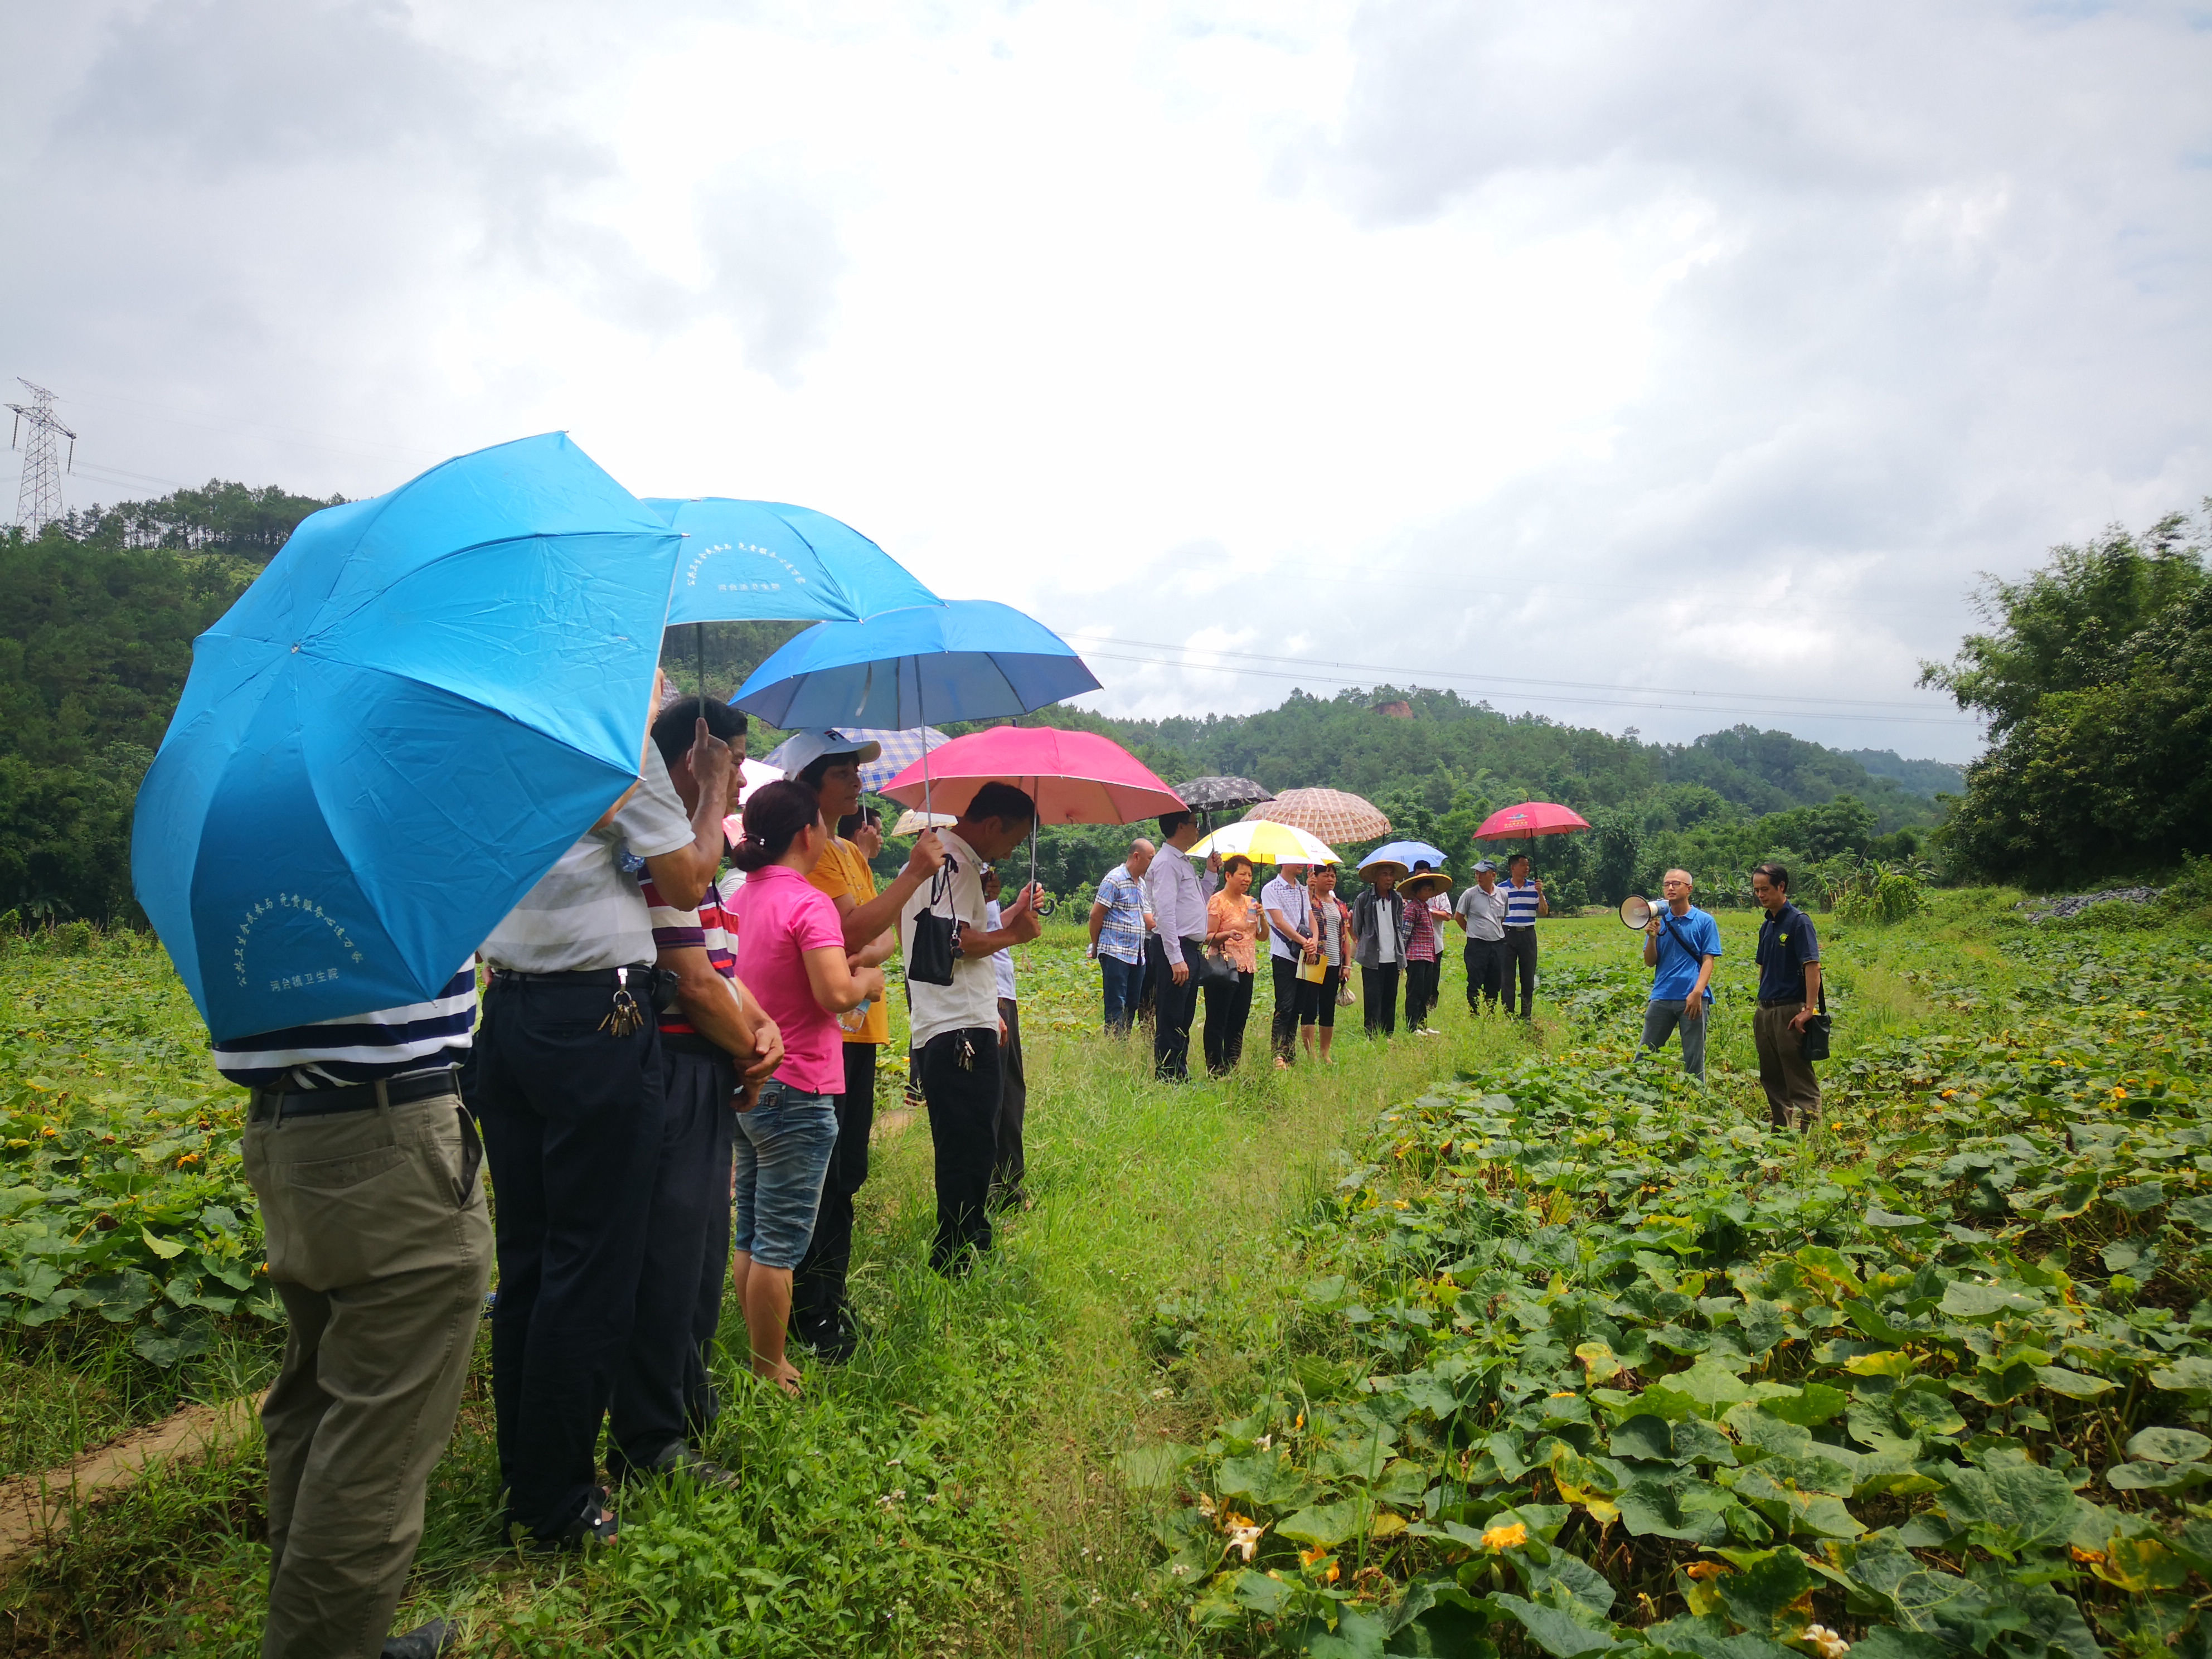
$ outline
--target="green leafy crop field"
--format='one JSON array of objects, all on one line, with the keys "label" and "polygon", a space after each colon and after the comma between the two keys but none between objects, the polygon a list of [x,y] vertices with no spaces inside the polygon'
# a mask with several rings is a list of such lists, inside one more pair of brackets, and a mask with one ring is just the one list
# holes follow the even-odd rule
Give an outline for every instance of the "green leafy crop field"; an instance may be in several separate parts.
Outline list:
[{"label": "green leafy crop field", "polygon": [[2036,935],[2001,923],[1986,930],[1838,931],[1830,951],[1840,1025],[1872,1027],[1829,1072],[1829,1127],[1810,1139],[1766,1127],[1731,1079],[1708,1095],[1665,1060],[1628,1060],[1620,1037],[1640,996],[1625,970],[1591,968],[1551,980],[1603,1041],[1488,1068],[1388,1109],[1333,1193],[1297,1229],[1306,1273],[1286,1334],[1199,1443],[1144,1448],[1130,1472],[1163,1493],[1157,1586],[1232,1645],[1325,1654],[1653,1651],[1743,1659],[1784,1651],[1873,1656],[2203,1651],[2212,1512],[2192,1503],[2212,1477],[2212,1135],[2201,1091],[2212,1040],[2212,943],[2187,933]]},{"label": "green leafy crop field", "polygon": [[[1146,1054],[1099,1033],[1094,973],[1065,921],[1021,957],[1035,1209],[1010,1218],[984,1270],[946,1285],[921,1265],[933,1210],[926,1121],[883,1134],[862,1199],[854,1291],[872,1340],[795,1403],[755,1389],[726,1348],[714,1357],[730,1406],[707,1449],[746,1478],[738,1494],[641,1487],[623,1494],[623,1540],[581,1564],[523,1560],[501,1547],[484,1353],[432,1490],[426,1540],[402,1618],[458,1617],[471,1654],[1575,1655],[1644,1649],[1710,1659],[2066,1653],[2206,1650],[2197,1602],[2211,1596],[2212,1340],[2212,1125],[2200,1117],[2212,1032],[2212,942],[2191,927],[2026,928],[1998,895],[1953,892],[1911,922],[1824,927],[1838,1030],[1825,1124],[1805,1137],[1767,1129],[1747,1032],[1753,918],[1729,913],[1707,1091],[1633,1048],[1646,982],[1635,939],[1608,919],[1548,922],[1536,1025],[1470,1018],[1451,963],[1436,1036],[1371,1042],[1346,1024],[1331,1067],[1265,1066],[1265,989],[1241,1075],[1175,1091],[1152,1082]],[[281,1345],[235,1149],[242,1098],[209,1068],[200,1026],[157,948],[138,936],[61,930],[0,957],[0,1474],[45,1471],[188,1402],[231,1400],[265,1382]],[[251,1654],[265,1565],[257,1443],[141,1481],[0,1574],[0,1654]]]}]

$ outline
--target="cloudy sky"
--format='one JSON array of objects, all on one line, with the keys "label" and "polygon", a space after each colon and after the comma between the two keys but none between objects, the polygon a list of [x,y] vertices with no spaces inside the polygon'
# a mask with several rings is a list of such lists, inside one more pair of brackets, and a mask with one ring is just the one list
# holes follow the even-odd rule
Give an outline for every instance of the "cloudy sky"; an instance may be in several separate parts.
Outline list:
[{"label": "cloudy sky", "polygon": [[217,477],[362,496],[453,453],[559,427],[637,492],[793,500],[848,519],[947,595],[1005,598],[1080,641],[1115,713],[1235,711],[1383,680],[1444,686],[1567,721],[1678,739],[1746,719],[1837,744],[1964,760],[1978,731],[1914,681],[1917,660],[1954,647],[1978,571],[2019,574],[2051,544],[2196,504],[2212,482],[2212,11],[2206,5],[1249,3],[657,5],[83,0],[0,8],[1,372],[52,386],[80,434],[72,506]]}]

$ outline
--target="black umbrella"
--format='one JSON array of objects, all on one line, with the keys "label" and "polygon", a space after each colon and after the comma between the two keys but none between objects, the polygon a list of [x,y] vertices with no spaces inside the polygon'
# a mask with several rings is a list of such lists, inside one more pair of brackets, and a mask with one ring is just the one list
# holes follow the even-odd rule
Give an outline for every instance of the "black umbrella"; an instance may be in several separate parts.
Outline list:
[{"label": "black umbrella", "polygon": [[1213,811],[1249,807],[1274,799],[1274,793],[1253,780],[1232,776],[1207,776],[1193,779],[1171,786],[1187,806],[1195,811]]}]

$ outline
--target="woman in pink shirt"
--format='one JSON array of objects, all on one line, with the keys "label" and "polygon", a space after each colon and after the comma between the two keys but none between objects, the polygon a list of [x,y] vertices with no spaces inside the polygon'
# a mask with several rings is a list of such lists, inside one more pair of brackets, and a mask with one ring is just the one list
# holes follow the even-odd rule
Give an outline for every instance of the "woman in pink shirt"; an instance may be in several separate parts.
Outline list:
[{"label": "woman in pink shirt", "polygon": [[752,1106],[737,1119],[732,1277],[744,1311],[755,1373],[798,1394],[800,1377],[784,1354],[793,1271],[808,1247],[837,1129],[834,1098],[845,1086],[840,1015],[884,994],[884,977],[878,967],[851,970],[836,906],[807,878],[829,841],[816,792],[798,782],[780,780],[758,789],[743,808],[744,834],[732,860],[748,877],[734,903],[739,917],[738,975],[783,1035],[786,1058]]}]

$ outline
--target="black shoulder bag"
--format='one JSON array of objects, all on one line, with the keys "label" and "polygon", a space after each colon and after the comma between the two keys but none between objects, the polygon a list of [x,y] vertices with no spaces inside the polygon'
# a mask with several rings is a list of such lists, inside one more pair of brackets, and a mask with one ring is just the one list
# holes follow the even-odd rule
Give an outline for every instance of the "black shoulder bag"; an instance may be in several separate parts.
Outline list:
[{"label": "black shoulder bag", "polygon": [[1818,1000],[1818,1012],[1808,1023],[1800,1035],[1802,1055],[1808,1063],[1826,1061],[1830,1058],[1832,1030],[1832,1021],[1826,1009],[1824,974]]},{"label": "black shoulder bag", "polygon": [[906,976],[910,981],[947,988],[953,983],[955,919],[935,913],[934,906],[948,892],[954,866],[951,858],[933,878],[924,908],[915,915],[907,950]]}]

